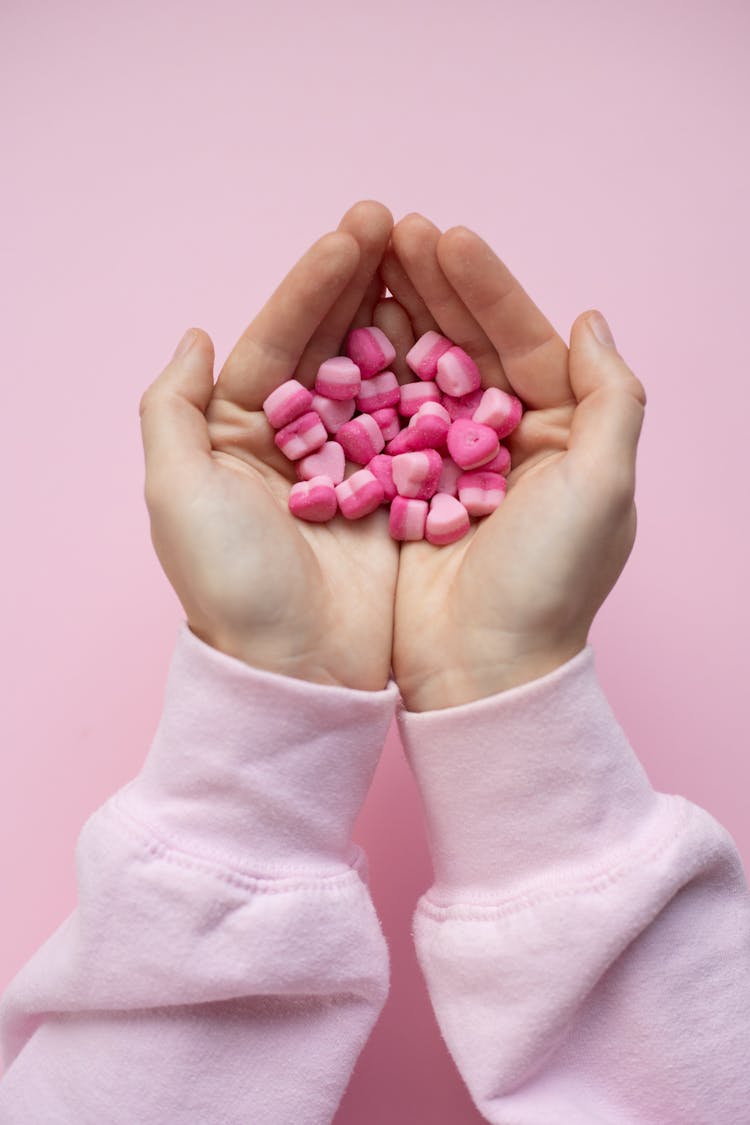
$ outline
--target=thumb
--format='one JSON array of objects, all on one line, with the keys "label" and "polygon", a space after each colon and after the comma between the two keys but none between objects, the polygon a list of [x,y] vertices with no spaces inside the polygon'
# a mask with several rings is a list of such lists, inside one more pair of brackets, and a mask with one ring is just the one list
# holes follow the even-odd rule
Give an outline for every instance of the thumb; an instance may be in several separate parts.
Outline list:
[{"label": "thumb", "polygon": [[643,386],[618,353],[611,333],[604,317],[594,309],[578,316],[571,329],[569,360],[570,381],[577,403],[572,422],[568,446],[570,460],[573,465],[598,480],[609,489],[613,488],[625,499],[632,500],[635,486],[635,466],[637,446],[643,422],[646,393]]},{"label": "thumb", "polygon": [[213,392],[213,373],[214,349],[210,337],[200,329],[192,328],[185,333],[168,365],[142,395],[139,410],[146,466],[147,485],[163,480],[176,468],[182,473],[191,466],[199,463],[210,453],[211,447],[205,413]]}]

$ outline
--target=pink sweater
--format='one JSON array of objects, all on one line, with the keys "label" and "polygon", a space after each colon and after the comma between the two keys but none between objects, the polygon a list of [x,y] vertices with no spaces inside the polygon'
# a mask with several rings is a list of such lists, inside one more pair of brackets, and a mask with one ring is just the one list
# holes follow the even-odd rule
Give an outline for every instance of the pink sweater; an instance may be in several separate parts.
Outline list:
[{"label": "pink sweater", "polygon": [[[351,842],[351,828],[365,796],[398,698],[394,684],[380,694],[322,687],[258,671],[206,646],[182,625],[170,671],[163,716],[141,773],[86,820],[75,851],[80,904],[14,978],[0,1001],[0,1041],[7,1070],[0,1084],[0,1125],[315,1125],[330,1121],[387,995],[389,970],[387,949],[367,886],[364,854]],[[450,710],[398,716],[405,747],[424,800],[436,881],[420,900],[415,913],[415,943],[441,1032],[482,1116],[503,1125],[647,1124],[652,1125],[742,1125],[750,1121],[750,897],[733,839],[708,813],[679,797],[655,793],[601,692],[590,646],[557,671],[505,694]]]}]

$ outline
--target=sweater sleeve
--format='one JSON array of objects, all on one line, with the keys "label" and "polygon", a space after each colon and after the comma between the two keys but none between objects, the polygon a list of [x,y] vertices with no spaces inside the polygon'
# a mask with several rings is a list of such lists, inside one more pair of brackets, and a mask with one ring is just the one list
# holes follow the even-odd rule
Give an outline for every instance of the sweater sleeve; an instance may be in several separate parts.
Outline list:
[{"label": "sweater sleeve", "polygon": [[681,797],[654,792],[596,680],[592,646],[550,674],[496,696],[448,710],[398,714],[402,739],[423,800],[435,882],[419,900],[412,925],[416,949],[442,1035],[481,1115],[497,1125],[736,1125],[750,1120],[750,900],[739,854],[730,835],[710,814]]},{"label": "sweater sleeve", "polygon": [[351,829],[366,795],[396,704],[395,684],[377,693],[315,685],[255,669],[204,644],[182,623],[172,661],[161,720],[139,775],[96,810],[81,829],[76,848],[77,907],[11,981],[0,1002],[0,1045],[7,1070],[0,1084],[0,1124],[54,1123],[58,1125],[248,1125],[330,1122],[388,992],[388,950],[368,891],[365,856],[351,841]]}]

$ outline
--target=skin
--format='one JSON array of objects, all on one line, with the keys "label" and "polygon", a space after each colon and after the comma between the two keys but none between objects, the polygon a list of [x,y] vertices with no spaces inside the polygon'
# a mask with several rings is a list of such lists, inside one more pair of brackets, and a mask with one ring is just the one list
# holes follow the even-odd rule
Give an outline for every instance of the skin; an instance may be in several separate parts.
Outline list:
[{"label": "skin", "polygon": [[[552,671],[584,648],[593,618],[625,565],[636,537],[635,458],[646,398],[644,388],[613,347],[601,344],[590,328],[601,317],[594,309],[579,316],[572,327],[570,350],[494,252],[476,234],[461,226],[442,233],[421,215],[409,215],[395,227],[382,270],[390,291],[410,313],[418,334],[435,327],[468,351],[478,361],[485,386],[496,385],[520,397],[527,409],[518,428],[506,441],[513,455],[507,494],[499,508],[454,545],[437,548],[423,542],[402,545],[395,609],[393,668],[408,710],[424,711],[454,706],[498,693]],[[414,336],[403,327],[398,348],[409,348]]]},{"label": "skin", "polygon": [[[383,689],[392,670],[409,710],[441,709],[497,693],[551,671],[584,647],[593,618],[624,567],[635,538],[635,456],[645,402],[644,389],[613,347],[600,344],[590,327],[599,315],[590,310],[575,320],[569,349],[500,260],[476,234],[462,227],[442,233],[421,215],[409,215],[395,226],[384,206],[368,200],[350,208],[336,231],[322,237],[299,261],[238,341],[214,384],[212,341],[199,329],[142,396],[140,409],[146,464],[145,492],[155,550],[197,636],[218,649],[260,668],[318,683],[368,690]],[[362,520],[313,525],[293,518],[286,505],[295,470],[276,448],[260,404],[273,388],[292,376],[311,386],[320,362],[339,351],[350,328],[375,322],[397,346],[395,369],[402,382],[411,377],[403,358],[416,337],[435,327],[475,357],[486,385],[497,385],[521,397],[527,412],[508,442],[513,460],[507,495],[500,508],[456,544],[438,549],[424,542],[398,545],[389,538],[385,508]]]},{"label": "skin", "polygon": [[273,388],[293,376],[312,386],[319,363],[336,352],[350,327],[372,322],[372,309],[382,290],[377,270],[392,228],[392,215],[380,204],[363,201],[346,213],[337,231],[324,236],[298,262],[236,344],[214,385],[212,340],[198,329],[187,353],[173,360],[142,396],[140,410],[146,465],[145,495],[156,553],[182,604],[191,630],[208,644],[256,667],[319,683],[368,690],[381,690],[389,679],[398,548],[388,535],[385,510],[359,522],[337,519],[321,526],[294,519],[287,507],[290,486],[297,480],[294,466],[279,452],[260,405]]}]

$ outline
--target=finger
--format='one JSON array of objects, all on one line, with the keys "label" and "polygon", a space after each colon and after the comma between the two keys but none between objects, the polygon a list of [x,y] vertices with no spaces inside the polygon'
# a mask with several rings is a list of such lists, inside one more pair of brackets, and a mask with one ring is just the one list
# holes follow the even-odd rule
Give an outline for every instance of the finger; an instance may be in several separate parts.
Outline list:
[{"label": "finger", "polygon": [[359,246],[360,255],[358,266],[344,290],[316,329],[304,350],[294,377],[307,386],[311,386],[323,361],[339,353],[348,330],[377,274],[378,267],[393,226],[393,217],[386,207],[376,201],[362,201],[352,206],[342,219],[338,230],[355,238]]},{"label": "finger", "polygon": [[162,482],[176,472],[183,474],[210,457],[211,447],[205,413],[213,391],[214,348],[210,337],[199,329],[191,329],[180,342],[173,358],[156,380],[150,385],[141,397],[139,409],[146,468],[147,489]]},{"label": "finger", "polygon": [[224,365],[217,381],[215,394],[248,410],[259,410],[264,400],[275,387],[294,376],[301,357],[311,338],[356,273],[360,257],[359,245],[353,236],[344,231],[327,233],[313,245],[287,275],[238,341]]},{"label": "finger", "polygon": [[599,482],[610,492],[625,500],[632,500],[635,486],[635,469],[637,448],[643,422],[646,396],[643,386],[615,349],[614,342],[602,342],[593,329],[603,325],[604,341],[612,340],[604,318],[597,312],[592,310],[578,316],[571,330],[570,359],[571,382],[577,401],[570,432],[566,462],[589,478]]},{"label": "finger", "polygon": [[486,334],[444,273],[438,259],[437,248],[442,236],[439,229],[421,215],[411,213],[397,223],[393,230],[392,241],[396,253],[406,273],[437,323],[441,332],[469,353],[480,369],[484,386],[498,386],[505,390],[511,389],[494,346]]},{"label": "finger", "polygon": [[505,373],[515,393],[530,407],[538,408],[561,405],[574,399],[568,376],[568,352],[565,343],[504,264],[480,237],[465,227],[456,227],[442,234],[437,249],[437,257],[444,274],[477,322],[481,325],[499,356]]},{"label": "finger", "polygon": [[352,319],[347,331],[351,331],[356,328],[372,326],[374,324],[373,317],[375,306],[384,296],[385,287],[379,273],[376,272],[373,276],[357,311]]},{"label": "finger", "polygon": [[385,252],[380,268],[380,274],[389,291],[410,316],[416,339],[429,331],[439,330],[437,323],[407,275],[396,254],[391,241]]},{"label": "finger", "polygon": [[399,384],[414,381],[415,375],[405,364],[405,356],[414,344],[415,340],[411,319],[395,298],[385,298],[378,303],[374,310],[374,319],[370,322],[381,329],[392,343],[396,351],[396,358],[390,366],[398,378]]}]

